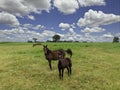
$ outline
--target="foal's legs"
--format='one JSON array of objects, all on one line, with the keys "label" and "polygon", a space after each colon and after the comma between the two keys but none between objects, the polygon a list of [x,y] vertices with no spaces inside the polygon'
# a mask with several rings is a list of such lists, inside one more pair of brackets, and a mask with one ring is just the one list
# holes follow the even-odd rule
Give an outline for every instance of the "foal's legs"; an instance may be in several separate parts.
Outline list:
[{"label": "foal's legs", "polygon": [[59,77],[61,80],[61,69],[59,67]]},{"label": "foal's legs", "polygon": [[48,60],[50,69],[52,70],[51,61],[52,60]]},{"label": "foal's legs", "polygon": [[71,66],[69,66],[70,72],[70,76],[72,72]]},{"label": "foal's legs", "polygon": [[64,68],[62,68],[62,80],[63,78]]},{"label": "foal's legs", "polygon": [[69,67],[67,67],[68,75],[69,77],[70,74]]}]

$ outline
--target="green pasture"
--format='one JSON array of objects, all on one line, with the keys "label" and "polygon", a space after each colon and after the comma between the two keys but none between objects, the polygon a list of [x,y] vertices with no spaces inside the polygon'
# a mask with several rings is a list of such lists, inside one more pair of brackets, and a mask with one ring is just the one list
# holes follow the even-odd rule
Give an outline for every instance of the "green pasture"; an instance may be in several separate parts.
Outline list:
[{"label": "green pasture", "polygon": [[44,46],[40,45],[35,47],[31,47],[33,43],[0,43],[0,90],[120,90],[120,43],[77,43],[79,42],[74,43],[70,42],[72,43],[42,43],[43,45],[47,44],[50,49],[53,50],[62,48],[66,50],[66,49],[71,48],[73,52],[72,61],[73,66],[72,67],[72,74],[69,78],[66,71],[68,70],[65,70],[64,75],[64,79],[60,81],[58,74],[58,70],[57,65],[58,61],[53,61],[52,64],[53,69],[52,72],[49,68],[48,63],[44,56],[43,47]]}]

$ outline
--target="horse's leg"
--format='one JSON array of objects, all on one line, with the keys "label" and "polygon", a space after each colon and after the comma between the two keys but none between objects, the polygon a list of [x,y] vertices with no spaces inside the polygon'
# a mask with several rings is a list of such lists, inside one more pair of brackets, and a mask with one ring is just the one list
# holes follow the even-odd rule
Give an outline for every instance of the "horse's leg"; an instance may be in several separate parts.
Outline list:
[{"label": "horse's leg", "polygon": [[52,60],[48,60],[50,69],[52,70],[51,61]]},{"label": "horse's leg", "polygon": [[69,77],[70,74],[69,67],[67,67],[68,75]]},{"label": "horse's leg", "polygon": [[69,71],[71,76],[72,71],[72,67],[71,69],[72,65],[71,60],[69,63]]},{"label": "horse's leg", "polygon": [[61,69],[59,67],[59,77],[61,80]]},{"label": "horse's leg", "polygon": [[69,66],[70,72],[70,76],[72,72],[71,66]]},{"label": "horse's leg", "polygon": [[64,68],[62,68],[62,80],[63,78]]}]

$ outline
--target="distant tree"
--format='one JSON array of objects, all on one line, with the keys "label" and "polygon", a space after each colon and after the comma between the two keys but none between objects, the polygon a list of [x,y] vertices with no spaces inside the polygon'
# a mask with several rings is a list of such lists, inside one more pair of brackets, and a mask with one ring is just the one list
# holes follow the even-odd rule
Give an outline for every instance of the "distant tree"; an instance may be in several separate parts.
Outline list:
[{"label": "distant tree", "polygon": [[55,34],[52,38],[54,42],[56,42],[60,40],[60,36],[56,34],[56,36]]},{"label": "distant tree", "polygon": [[32,41],[30,40],[26,41],[29,43],[32,43]]},{"label": "distant tree", "polygon": [[113,39],[113,43],[118,43],[119,41],[119,37],[114,37]]},{"label": "distant tree", "polygon": [[37,38],[33,38],[34,42],[36,43],[37,42]]}]

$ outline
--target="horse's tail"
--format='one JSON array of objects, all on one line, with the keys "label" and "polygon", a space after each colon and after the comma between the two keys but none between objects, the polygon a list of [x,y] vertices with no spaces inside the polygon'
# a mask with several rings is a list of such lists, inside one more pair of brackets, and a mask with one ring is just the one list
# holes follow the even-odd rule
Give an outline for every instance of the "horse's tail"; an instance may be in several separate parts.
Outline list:
[{"label": "horse's tail", "polygon": [[67,49],[66,51],[70,56],[71,59],[72,55],[73,54],[71,49]]}]

